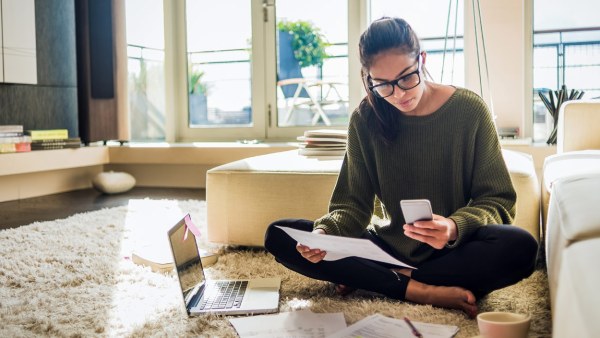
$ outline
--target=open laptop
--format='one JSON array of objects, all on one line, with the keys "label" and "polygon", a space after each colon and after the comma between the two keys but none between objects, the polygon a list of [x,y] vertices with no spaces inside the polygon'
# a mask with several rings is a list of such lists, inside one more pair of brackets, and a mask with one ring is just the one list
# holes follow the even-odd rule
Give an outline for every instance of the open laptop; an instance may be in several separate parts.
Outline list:
[{"label": "open laptop", "polygon": [[235,315],[239,314],[262,313],[272,313],[278,311],[279,297],[279,292],[281,281],[280,277],[243,280],[207,280],[203,268],[195,236],[186,223],[186,218],[190,219],[188,214],[168,231],[168,237],[186,310],[189,316],[200,315],[206,313]]}]

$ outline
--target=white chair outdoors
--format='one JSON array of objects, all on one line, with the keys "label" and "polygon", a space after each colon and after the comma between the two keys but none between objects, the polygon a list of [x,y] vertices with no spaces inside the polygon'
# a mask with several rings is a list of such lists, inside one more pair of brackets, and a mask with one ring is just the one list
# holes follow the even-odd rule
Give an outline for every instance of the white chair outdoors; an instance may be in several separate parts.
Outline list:
[{"label": "white chair outdoors", "polygon": [[286,32],[279,32],[279,42],[278,85],[282,92],[286,101],[286,112],[284,120],[284,125],[290,125],[293,114],[301,107],[308,107],[313,113],[311,124],[316,125],[321,119],[326,126],[331,125],[331,121],[323,109],[323,106],[335,104],[343,104],[345,101],[338,90],[337,86],[346,85],[339,82],[332,82],[316,80],[309,80],[303,77],[299,63],[295,58],[292,46],[292,38],[290,34]]}]

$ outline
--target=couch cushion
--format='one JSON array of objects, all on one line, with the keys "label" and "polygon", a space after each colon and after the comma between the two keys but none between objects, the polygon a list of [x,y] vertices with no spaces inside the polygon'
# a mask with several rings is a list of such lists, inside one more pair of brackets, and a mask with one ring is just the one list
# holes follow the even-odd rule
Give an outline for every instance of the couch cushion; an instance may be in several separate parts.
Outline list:
[{"label": "couch cushion", "polygon": [[552,155],[545,159],[543,168],[542,187],[542,223],[545,227],[548,211],[548,206],[553,184],[556,180],[573,176],[597,173],[600,173],[600,150],[587,150],[583,151],[576,151]]},{"label": "couch cushion", "polygon": [[546,241],[546,256],[551,298],[554,302],[559,276],[562,266],[563,253],[567,247],[577,242],[600,237],[600,173],[580,176],[575,176],[559,179],[554,182],[549,206]]},{"label": "couch cushion", "polygon": [[600,256],[600,238],[595,238],[574,243],[566,249],[563,255],[563,264],[560,274],[556,299],[552,309],[553,317],[553,337],[597,337],[600,332],[600,313],[598,307],[600,303],[600,293],[597,289],[600,285],[600,271],[597,267]]},{"label": "couch cushion", "polygon": [[598,133],[598,125],[600,125],[600,100],[576,100],[568,101],[561,105],[557,127],[557,153],[590,149],[600,149],[600,133]]},{"label": "couch cushion", "polygon": [[517,194],[517,208],[515,218],[513,223],[518,226],[523,228],[532,234],[538,241],[540,237],[540,200],[539,181],[535,170],[535,166],[531,155],[521,152],[503,149],[502,153],[510,175],[513,186]]}]

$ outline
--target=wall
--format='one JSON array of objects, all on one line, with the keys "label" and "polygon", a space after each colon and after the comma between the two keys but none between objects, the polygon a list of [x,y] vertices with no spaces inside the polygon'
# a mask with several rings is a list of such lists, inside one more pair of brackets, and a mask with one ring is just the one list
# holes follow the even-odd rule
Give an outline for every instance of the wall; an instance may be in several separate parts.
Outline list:
[{"label": "wall", "polygon": [[[521,132],[520,137],[526,138],[531,137],[532,119],[532,100],[533,94],[531,89],[533,85],[532,62],[532,1],[515,0],[495,1],[489,1],[479,1],[483,25],[484,41],[481,37],[481,30],[477,27],[478,44],[475,40],[476,35],[473,20],[473,5],[469,2],[465,3],[465,18],[471,18],[465,21],[465,64],[477,64],[477,45],[479,49],[479,56],[481,66],[483,90],[483,97],[490,107],[492,105],[497,116],[496,123],[498,127],[517,127]],[[477,67],[466,67],[465,82],[466,87],[480,94],[480,81]],[[483,41],[485,45],[489,75],[489,87],[484,66]],[[476,6],[475,13],[479,12]]]},{"label": "wall", "polygon": [[41,129],[64,128],[68,129],[70,136],[78,136],[77,80],[74,0],[36,0],[35,2],[38,85],[0,84],[0,124],[22,124],[27,129]]}]

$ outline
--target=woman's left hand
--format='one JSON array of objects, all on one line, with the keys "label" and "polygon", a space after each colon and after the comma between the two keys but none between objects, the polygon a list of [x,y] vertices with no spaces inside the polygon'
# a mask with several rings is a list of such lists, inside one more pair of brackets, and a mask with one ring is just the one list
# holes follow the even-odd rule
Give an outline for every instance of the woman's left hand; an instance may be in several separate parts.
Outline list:
[{"label": "woman's left hand", "polygon": [[404,230],[404,234],[408,237],[422,242],[428,244],[434,248],[439,249],[443,249],[448,242],[456,240],[457,236],[457,227],[453,220],[434,214],[433,216],[433,220],[427,221],[418,221],[411,224],[405,224],[403,228]]}]

